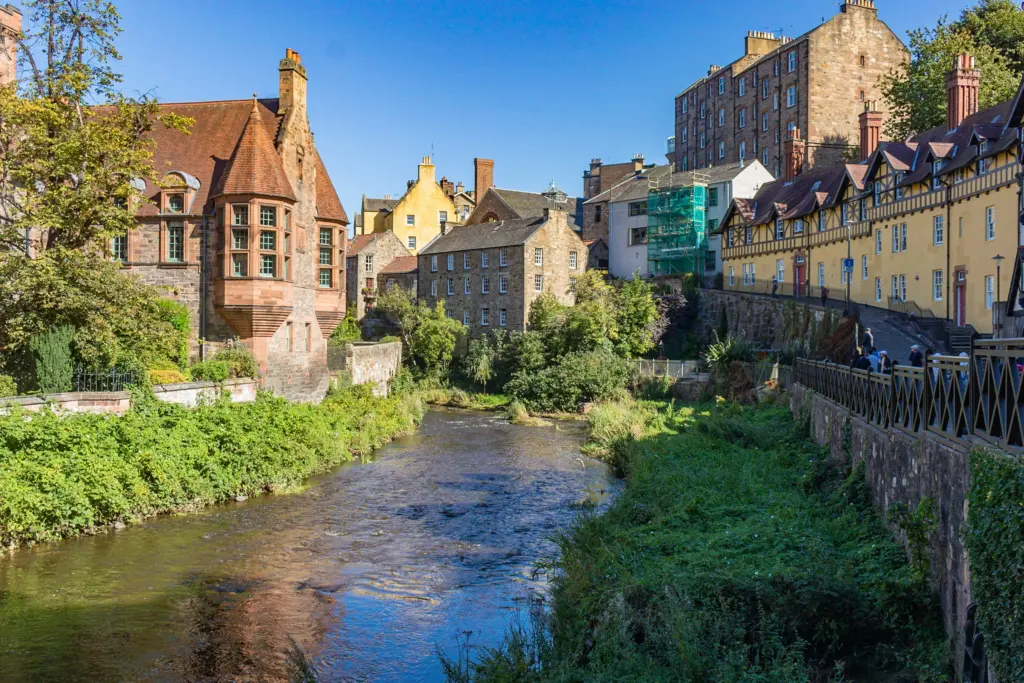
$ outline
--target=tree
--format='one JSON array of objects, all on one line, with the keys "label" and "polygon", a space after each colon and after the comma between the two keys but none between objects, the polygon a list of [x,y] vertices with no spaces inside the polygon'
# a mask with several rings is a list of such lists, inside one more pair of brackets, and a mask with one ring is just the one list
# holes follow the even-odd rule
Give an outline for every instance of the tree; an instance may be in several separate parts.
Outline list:
[{"label": "tree", "polygon": [[495,350],[486,336],[472,340],[469,344],[468,351],[463,361],[463,371],[470,380],[481,385],[486,392],[488,383],[494,376]]},{"label": "tree", "polygon": [[950,24],[947,17],[940,18],[934,28],[921,28],[910,32],[910,59],[882,78],[881,87],[885,101],[891,113],[885,132],[889,139],[900,140],[945,123],[947,114],[946,76],[953,67],[956,55],[966,53],[973,55],[982,74],[978,106],[983,109],[1013,98],[1021,77],[1021,42],[1024,38],[1024,12],[1007,0],[983,0],[974,6],[963,11],[959,21]]},{"label": "tree", "polygon": [[618,337],[616,341],[616,350],[625,357],[639,357],[654,347],[653,325],[658,317],[658,309],[654,299],[652,286],[640,278],[637,272],[632,279],[624,284],[618,294],[617,301],[618,323]]},{"label": "tree", "polygon": [[446,316],[444,303],[440,301],[432,308],[422,301],[416,303],[412,293],[403,288],[396,287],[379,295],[374,310],[376,315],[385,317],[397,327],[408,361],[423,371],[432,374],[446,371],[450,364],[458,337],[465,333],[465,327],[459,322]]},{"label": "tree", "polygon": [[35,362],[35,385],[42,393],[59,393],[72,390],[73,366],[71,346],[75,333],[74,327],[65,325],[48,330],[34,337],[30,343]]}]

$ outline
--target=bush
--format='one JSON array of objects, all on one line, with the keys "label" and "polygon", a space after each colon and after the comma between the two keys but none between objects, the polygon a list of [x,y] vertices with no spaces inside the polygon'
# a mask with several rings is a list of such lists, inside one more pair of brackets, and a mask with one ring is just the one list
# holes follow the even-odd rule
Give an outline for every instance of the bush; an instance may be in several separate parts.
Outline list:
[{"label": "bush", "polygon": [[66,325],[51,329],[33,338],[29,344],[35,361],[35,378],[36,388],[43,393],[58,393],[71,391],[74,371],[71,344],[75,335],[75,328]]},{"label": "bush", "polygon": [[188,367],[189,357],[189,341],[191,330],[191,322],[188,308],[182,303],[168,299],[158,299],[155,303],[161,319],[170,325],[174,332],[169,345],[175,349],[174,357],[168,359],[176,365],[180,370],[184,370]]},{"label": "bush", "polygon": [[209,360],[196,363],[191,367],[191,374],[194,381],[205,381],[222,382],[229,378],[230,370],[229,364],[226,361],[220,360]]},{"label": "bush", "polygon": [[713,373],[721,375],[728,373],[735,362],[751,362],[755,360],[754,348],[749,344],[730,336],[723,340],[719,338],[706,349],[704,358]]},{"label": "bush", "polygon": [[158,385],[175,384],[188,382],[187,376],[178,370],[150,369],[147,374],[151,385]]},{"label": "bush", "polygon": [[249,348],[242,342],[234,340],[225,347],[217,351],[212,358],[213,361],[222,362],[227,364],[229,378],[259,378],[259,367]]},{"label": "bush", "polygon": [[392,335],[386,335],[380,339],[380,343],[388,343],[401,342],[401,340],[398,336]]},{"label": "bush", "polygon": [[614,398],[624,393],[630,374],[629,367],[624,360],[606,350],[586,353],[575,353],[564,356],[559,363],[535,372],[517,372],[506,386],[504,391],[513,399],[518,399],[530,410],[536,412],[575,412],[581,404]]},{"label": "bush", "polygon": [[341,323],[336,327],[328,341],[329,345],[334,346],[339,346],[348,343],[362,340],[362,333],[361,328],[356,318],[356,310],[355,306],[351,306],[348,310],[345,317]]},{"label": "bush", "polygon": [[7,375],[0,375],[0,397],[12,397],[18,395],[16,383],[14,379]]}]

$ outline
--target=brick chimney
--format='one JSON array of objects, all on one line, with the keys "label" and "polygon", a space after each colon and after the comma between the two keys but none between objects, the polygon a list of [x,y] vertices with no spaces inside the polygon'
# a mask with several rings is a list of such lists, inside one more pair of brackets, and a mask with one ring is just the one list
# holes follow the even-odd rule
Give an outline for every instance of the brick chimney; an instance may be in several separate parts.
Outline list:
[{"label": "brick chimney", "polygon": [[859,115],[860,129],[860,160],[865,160],[872,155],[880,144],[883,114],[876,110],[876,102],[870,101],[865,103],[865,110]]},{"label": "brick chimney", "polygon": [[294,112],[305,118],[307,90],[307,76],[306,69],[302,65],[299,53],[291,49],[286,49],[286,54],[279,64],[279,81],[280,107],[283,112],[290,115]]},{"label": "brick chimney", "polygon": [[802,172],[805,158],[806,142],[802,139],[800,129],[796,128],[791,131],[784,144],[785,181],[790,182]]},{"label": "brick chimney", "polygon": [[475,158],[474,161],[475,183],[475,194],[474,198],[477,203],[481,201],[487,190],[494,186],[493,177],[493,173],[494,161],[489,159]]},{"label": "brick chimney", "polygon": [[947,127],[951,130],[958,127],[964,119],[978,111],[978,99],[981,73],[976,67],[975,58],[967,53],[955,56],[954,67],[947,75],[946,81],[947,91]]},{"label": "brick chimney", "polygon": [[16,38],[21,35],[22,23],[22,12],[10,3],[5,6],[0,6],[0,32],[4,39],[3,48],[7,53],[8,58],[0,66],[0,85],[6,84],[16,80],[17,48]]}]

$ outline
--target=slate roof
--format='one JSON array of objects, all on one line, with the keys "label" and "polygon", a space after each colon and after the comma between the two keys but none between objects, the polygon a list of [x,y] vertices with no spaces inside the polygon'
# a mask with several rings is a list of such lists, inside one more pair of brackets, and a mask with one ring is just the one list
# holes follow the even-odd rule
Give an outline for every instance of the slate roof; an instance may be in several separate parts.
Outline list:
[{"label": "slate roof", "polygon": [[698,174],[707,177],[709,185],[724,183],[734,179],[753,164],[760,162],[752,161],[742,165],[738,162],[692,171],[672,172],[672,165],[662,165],[649,169],[639,176],[633,176],[624,180],[605,193],[588,200],[587,204],[599,201],[620,202],[647,199],[649,186],[647,180],[652,179],[668,182],[671,177],[671,184],[681,186],[693,184],[693,175]]},{"label": "slate roof", "polygon": [[544,208],[552,208],[564,210],[568,214],[570,222],[578,225],[582,225],[582,200],[574,197],[568,197],[568,201],[563,204],[558,204],[539,193],[525,192],[492,187],[487,191],[496,193],[520,218],[538,217],[543,215]]},{"label": "slate roof", "polygon": [[250,114],[223,173],[219,174],[215,188],[210,196],[252,194],[287,199],[295,202],[296,197],[284,170],[283,166],[264,123],[258,102],[254,99],[251,106]]},{"label": "slate roof", "polygon": [[388,264],[382,268],[380,272],[386,274],[404,274],[416,272],[418,268],[416,256],[401,256],[395,258]]},{"label": "slate roof", "polygon": [[399,202],[401,200],[395,199],[365,198],[363,201],[364,211],[384,212],[392,212]]},{"label": "slate roof", "polygon": [[513,246],[522,244],[545,223],[544,217],[532,217],[454,227],[447,234],[438,236],[426,247],[420,251],[420,255],[425,255]]}]

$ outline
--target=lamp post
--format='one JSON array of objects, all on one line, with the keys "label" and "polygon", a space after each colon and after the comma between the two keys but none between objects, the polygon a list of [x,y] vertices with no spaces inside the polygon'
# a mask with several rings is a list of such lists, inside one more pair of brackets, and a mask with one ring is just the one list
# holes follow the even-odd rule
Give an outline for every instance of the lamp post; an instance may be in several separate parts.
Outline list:
[{"label": "lamp post", "polygon": [[1003,317],[1001,310],[999,312],[999,303],[1001,299],[1001,286],[1000,282],[1001,270],[1001,261],[1005,258],[1000,254],[998,254],[992,258],[996,263],[997,274],[996,279],[996,301],[995,305],[997,312],[998,328],[1001,333]]}]

